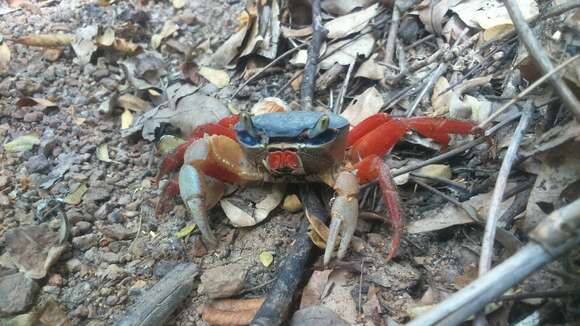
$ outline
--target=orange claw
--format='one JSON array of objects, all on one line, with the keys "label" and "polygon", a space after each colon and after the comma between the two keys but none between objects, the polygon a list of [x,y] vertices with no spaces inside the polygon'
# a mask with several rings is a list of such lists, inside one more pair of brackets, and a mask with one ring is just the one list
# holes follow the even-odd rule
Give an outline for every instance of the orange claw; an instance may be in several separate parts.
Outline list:
[{"label": "orange claw", "polygon": [[369,117],[358,124],[350,130],[348,136],[347,141],[349,146],[354,145],[359,139],[363,137],[370,132],[380,126],[393,119],[387,114],[385,113],[378,113],[380,114],[375,114]]},{"label": "orange claw", "polygon": [[465,135],[474,133],[473,132],[474,123],[468,121],[442,118],[420,117],[415,117],[411,118],[401,119],[409,128],[415,130],[422,136],[433,139],[440,144],[443,151],[446,151],[449,141],[449,134],[460,134]]},{"label": "orange claw", "polygon": [[388,153],[394,146],[404,135],[408,131],[408,127],[400,119],[392,119],[373,129],[352,144],[350,155],[351,159],[355,161],[368,156],[375,155],[382,156]]}]

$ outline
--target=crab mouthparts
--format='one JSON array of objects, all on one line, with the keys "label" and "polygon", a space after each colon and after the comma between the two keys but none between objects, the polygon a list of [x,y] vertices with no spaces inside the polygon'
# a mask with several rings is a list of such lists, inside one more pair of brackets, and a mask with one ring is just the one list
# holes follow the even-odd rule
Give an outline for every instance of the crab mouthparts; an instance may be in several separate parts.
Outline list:
[{"label": "crab mouthparts", "polygon": [[279,151],[273,151],[268,154],[266,162],[269,170],[273,172],[286,173],[290,173],[300,168],[300,159],[296,152],[287,150],[283,150]]}]

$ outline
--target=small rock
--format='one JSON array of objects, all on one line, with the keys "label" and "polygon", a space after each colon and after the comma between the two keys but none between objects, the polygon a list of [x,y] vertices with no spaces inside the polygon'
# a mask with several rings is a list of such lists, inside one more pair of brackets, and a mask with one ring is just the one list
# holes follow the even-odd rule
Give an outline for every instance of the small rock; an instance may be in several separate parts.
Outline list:
[{"label": "small rock", "polygon": [[104,272],[104,275],[107,279],[112,280],[118,280],[125,276],[127,273],[124,269],[115,264],[110,264]]},{"label": "small rock", "polygon": [[3,316],[20,313],[26,311],[33,303],[39,288],[38,284],[33,280],[28,278],[21,273],[15,273],[13,274],[7,275],[0,277],[0,316]]},{"label": "small rock", "polygon": [[248,272],[246,267],[240,264],[234,264],[230,265],[217,267],[206,270],[201,277],[201,283],[198,292],[207,294],[209,298],[215,299],[216,298],[224,298],[233,296],[239,293],[243,289],[247,272]]},{"label": "small rock", "polygon": [[340,317],[337,313],[330,309],[324,306],[320,305],[316,305],[301,309],[295,312],[290,322],[290,326],[305,326],[309,325],[326,326],[346,326],[350,324]]},{"label": "small rock", "polygon": [[114,224],[110,225],[107,225],[100,228],[101,233],[110,238],[117,240],[126,240],[132,237],[135,233],[135,232],[129,230],[120,224]]},{"label": "small rock", "polygon": [[59,287],[63,285],[63,277],[59,274],[54,274],[52,275],[51,275],[48,281],[48,284],[54,286]]},{"label": "small rock", "polygon": [[285,197],[283,204],[283,208],[287,211],[291,213],[295,213],[301,210],[302,210],[303,206],[300,200],[297,195],[293,194]]},{"label": "small rock", "polygon": [[87,202],[98,202],[107,200],[111,197],[112,189],[107,188],[109,187],[104,187],[95,185],[95,186],[90,187],[85,196],[84,197],[84,201]]},{"label": "small rock", "polygon": [[38,111],[32,111],[34,112],[29,112],[24,115],[23,117],[23,121],[26,122],[39,122],[43,120],[44,115],[42,112]]},{"label": "small rock", "polygon": [[113,252],[104,252],[102,256],[103,260],[109,263],[118,263],[120,262],[120,258],[119,255]]},{"label": "small rock", "polygon": [[73,236],[78,236],[86,233],[90,231],[92,227],[92,224],[88,222],[84,221],[80,221],[75,224],[75,225],[71,230]]},{"label": "small rock", "polygon": [[72,258],[72,259],[67,260],[65,264],[66,267],[69,272],[76,272],[80,270],[82,264],[80,260],[76,258]]},{"label": "small rock", "polygon": [[17,81],[16,80],[15,86],[17,90],[21,92],[24,96],[30,96],[40,91],[42,86],[34,81],[29,79],[22,79]]},{"label": "small rock", "polygon": [[25,162],[25,166],[30,174],[35,173],[41,173],[46,172],[46,170],[50,167],[50,163],[48,159],[43,155],[35,155],[31,157],[30,157],[26,163]]},{"label": "small rock", "polygon": [[379,286],[395,290],[401,290],[410,288],[416,285],[419,281],[421,276],[420,272],[409,264],[401,264],[394,262],[388,262],[390,263],[378,268],[369,274],[368,279]]},{"label": "small rock", "polygon": [[73,238],[72,243],[74,248],[81,249],[79,250],[85,251],[97,245],[98,241],[98,237],[96,234],[92,233]]},{"label": "small rock", "polygon": [[107,305],[112,306],[118,303],[119,299],[116,295],[111,295],[106,298],[105,303]]},{"label": "small rock", "polygon": [[135,241],[132,244],[129,248],[130,253],[136,257],[140,257],[144,256],[146,251],[147,246],[145,240],[141,238],[140,238]]},{"label": "small rock", "polygon": [[59,295],[61,290],[62,289],[56,286],[49,285],[45,285],[42,289],[42,292],[54,295]]}]

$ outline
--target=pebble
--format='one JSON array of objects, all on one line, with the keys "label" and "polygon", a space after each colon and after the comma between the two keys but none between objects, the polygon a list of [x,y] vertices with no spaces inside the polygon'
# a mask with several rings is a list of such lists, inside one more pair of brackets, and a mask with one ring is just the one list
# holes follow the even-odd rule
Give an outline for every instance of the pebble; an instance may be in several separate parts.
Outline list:
[{"label": "pebble", "polygon": [[154,271],[154,275],[160,278],[164,277],[167,274],[179,263],[177,261],[173,261],[161,260],[156,265]]},{"label": "pebble", "polygon": [[120,261],[120,256],[117,254],[113,252],[106,252],[102,254],[102,256],[103,260],[109,263],[119,263]]},{"label": "pebble", "polygon": [[208,269],[201,275],[201,283],[198,289],[198,293],[206,294],[211,299],[231,297],[239,293],[243,288],[245,283],[245,279],[248,271],[246,267],[240,264],[229,264],[231,265],[217,267]]},{"label": "pebble", "polygon": [[118,303],[119,299],[116,295],[111,295],[106,298],[105,303],[107,305],[112,306]]},{"label": "pebble", "polygon": [[59,287],[63,285],[63,277],[59,274],[52,274],[49,279],[48,282],[49,285]]},{"label": "pebble", "polygon": [[15,274],[5,275],[0,278],[0,316],[15,314],[26,311],[33,303],[39,289],[38,284],[33,280],[28,278],[22,273],[13,273]]},{"label": "pebble", "polygon": [[121,225],[122,224],[110,224],[112,225],[107,225],[100,228],[101,233],[108,237],[113,239],[116,240],[126,240],[132,237],[135,233]]},{"label": "pebble", "polygon": [[78,236],[86,233],[90,231],[92,227],[92,224],[88,222],[84,221],[80,221],[75,224],[75,225],[71,230],[73,236]]},{"label": "pebble", "polygon": [[82,264],[80,260],[76,258],[72,258],[68,260],[67,260],[65,264],[66,267],[69,272],[76,272],[80,270]]},{"label": "pebble", "polygon": [[41,122],[44,116],[43,112],[39,111],[32,111],[34,112],[29,112],[24,115],[23,117],[23,121],[26,122]]},{"label": "pebble", "polygon": [[27,169],[30,174],[34,173],[38,173],[47,172],[46,170],[50,167],[50,163],[48,159],[43,155],[35,155],[31,157],[30,157],[26,163],[25,164],[26,169]]},{"label": "pebble", "polygon": [[73,247],[79,249],[83,251],[85,251],[97,245],[98,241],[98,237],[96,234],[92,233],[91,234],[81,235],[83,236],[74,237],[72,241],[73,245]]}]

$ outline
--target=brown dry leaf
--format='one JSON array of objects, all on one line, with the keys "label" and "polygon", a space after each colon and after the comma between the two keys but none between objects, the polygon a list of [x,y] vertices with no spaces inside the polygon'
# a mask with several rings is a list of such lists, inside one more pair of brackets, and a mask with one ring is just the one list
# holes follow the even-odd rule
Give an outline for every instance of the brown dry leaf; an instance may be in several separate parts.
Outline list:
[{"label": "brown dry leaf", "polygon": [[341,38],[354,33],[362,31],[379,12],[379,8],[378,4],[374,4],[366,9],[336,18],[325,24],[324,26],[328,31],[327,37],[330,39]]},{"label": "brown dry leaf", "polygon": [[121,129],[127,129],[131,127],[134,119],[132,114],[130,110],[126,109],[125,109],[121,116]]},{"label": "brown dry leaf", "polygon": [[442,30],[443,22],[445,15],[449,9],[449,0],[434,1],[426,0],[419,5],[419,17],[421,21],[425,25],[425,29],[431,33],[442,34]]},{"label": "brown dry leaf", "polygon": [[478,270],[477,266],[473,265],[469,265],[464,267],[464,274],[456,276],[453,283],[453,284],[458,290],[464,287],[478,278]]},{"label": "brown dry leaf", "polygon": [[7,230],[5,234],[6,242],[6,250],[12,261],[18,268],[22,272],[28,277],[35,279],[40,279],[45,277],[49,269],[58,259],[65,249],[66,245],[59,245],[59,234],[51,230],[46,223],[38,225],[29,225]]},{"label": "brown dry leaf", "polygon": [[202,76],[215,86],[221,89],[229,84],[230,80],[228,73],[223,70],[215,69],[207,67],[201,67],[197,73]]},{"label": "brown dry leaf", "polygon": [[163,40],[171,36],[179,30],[179,28],[176,24],[171,21],[167,21],[164,25],[162,29],[159,33],[152,36],[151,41],[151,46],[153,49],[157,49],[161,44]]},{"label": "brown dry leaf", "polygon": [[74,39],[74,35],[70,34],[39,34],[37,35],[30,35],[21,37],[16,39],[15,42],[29,46],[46,47],[53,47],[66,46],[71,45]]},{"label": "brown dry leaf", "polygon": [[321,6],[324,11],[334,15],[344,15],[348,14],[357,8],[362,8],[370,6],[372,4],[378,2],[375,0],[326,0],[321,2]]},{"label": "brown dry leaf", "polygon": [[151,107],[151,103],[148,102],[134,95],[130,94],[125,94],[118,97],[117,101],[117,105],[122,108],[136,112],[143,112],[149,110]]},{"label": "brown dry leaf", "polygon": [[189,61],[186,55],[186,59],[185,61],[181,66],[181,72],[184,79],[190,81],[193,85],[197,85],[201,84],[202,80],[202,79],[198,72],[199,67],[196,63],[190,60]]},{"label": "brown dry leaf", "polygon": [[362,36],[353,41],[349,39],[333,43],[326,48],[326,53],[333,53],[321,61],[320,64],[321,69],[329,69],[336,63],[343,65],[350,65],[352,61],[357,59],[359,57],[368,58],[372,52],[375,43],[375,39],[372,33],[367,33],[364,30]]},{"label": "brown dry leaf", "polygon": [[243,227],[256,225],[265,219],[269,214],[273,210],[282,202],[286,188],[284,184],[271,184],[271,186],[251,186],[245,187],[243,192],[237,192],[227,198],[221,199],[220,204],[225,214],[233,225],[237,227]]},{"label": "brown dry leaf", "polygon": [[286,38],[298,38],[305,37],[311,35],[313,31],[312,26],[308,26],[300,29],[293,29],[286,27],[282,26],[284,27],[281,27],[282,35]]},{"label": "brown dry leaf", "polygon": [[254,299],[225,299],[212,302],[203,309],[202,318],[203,319],[210,324],[215,325],[249,325],[258,310],[264,302],[264,298],[258,298]]},{"label": "brown dry leaf", "polygon": [[381,95],[374,86],[366,90],[361,94],[355,97],[349,105],[341,114],[341,116],[348,120],[351,126],[355,126],[367,118],[379,112],[382,107],[384,103],[383,99]]},{"label": "brown dry leaf", "polygon": [[103,46],[107,47],[112,46],[115,40],[115,32],[113,28],[107,27],[109,28],[106,28],[102,35],[98,36],[96,39],[96,41],[99,46]]},{"label": "brown dry leaf", "polygon": [[380,80],[384,79],[386,67],[377,63],[378,53],[375,53],[367,60],[361,64],[354,76],[357,77],[361,77],[366,78],[372,80]]},{"label": "brown dry leaf", "polygon": [[[473,28],[484,29],[484,40],[491,40],[513,28],[511,19],[502,1],[496,0],[468,0],[458,2],[455,4],[451,4],[449,9],[456,13],[465,24]],[[526,21],[539,14],[538,6],[535,0],[519,0],[518,6]]]},{"label": "brown dry leaf", "polygon": [[259,115],[267,113],[276,112],[286,112],[290,111],[288,105],[282,99],[274,97],[268,97],[255,104],[250,111],[253,115]]},{"label": "brown dry leaf", "polygon": [[11,52],[6,42],[4,42],[0,44],[0,72],[3,71],[7,70],[9,63],[11,59]]},{"label": "brown dry leaf", "polygon": [[116,38],[113,44],[113,47],[116,51],[127,54],[132,54],[136,53],[142,49],[139,45],[132,42],[124,39],[122,38]]},{"label": "brown dry leaf", "polygon": [[57,104],[56,104],[49,100],[43,98],[39,98],[23,97],[16,102],[17,107],[26,107],[37,106],[42,109],[47,108],[57,107]]},{"label": "brown dry leaf", "polygon": [[61,56],[63,52],[63,49],[59,48],[45,48],[44,50],[43,48],[42,54],[45,59],[51,62],[54,62],[58,60]]},{"label": "brown dry leaf", "polygon": [[222,68],[230,64],[239,53],[241,47],[248,31],[249,25],[245,24],[247,25],[242,25],[241,29],[234,34],[227,40],[215,51],[213,55],[202,61],[202,64],[218,68]]},{"label": "brown dry leaf", "polygon": [[329,276],[333,270],[325,270],[323,271],[314,271],[311,276],[303,290],[300,305],[300,309],[319,304],[325,289],[328,282]]}]

